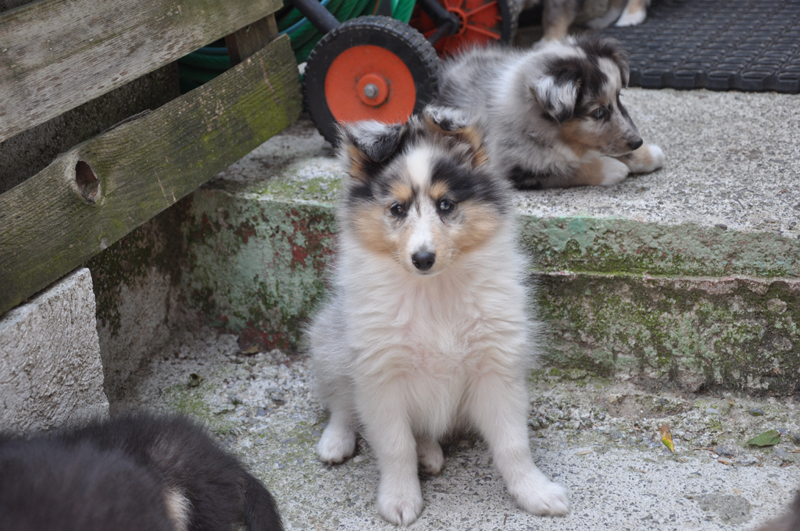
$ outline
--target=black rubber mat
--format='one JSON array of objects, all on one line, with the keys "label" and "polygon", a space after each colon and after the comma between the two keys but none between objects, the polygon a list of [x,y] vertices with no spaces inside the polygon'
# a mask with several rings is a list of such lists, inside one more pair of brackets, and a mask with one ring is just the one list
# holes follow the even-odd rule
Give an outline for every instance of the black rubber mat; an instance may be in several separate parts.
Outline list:
[{"label": "black rubber mat", "polygon": [[648,88],[665,88],[686,89],[705,88],[715,90],[772,91],[787,93],[800,93],[800,0],[654,0],[648,11],[647,21],[638,26],[608,28],[601,33],[618,38],[629,53],[631,65],[630,85]]}]

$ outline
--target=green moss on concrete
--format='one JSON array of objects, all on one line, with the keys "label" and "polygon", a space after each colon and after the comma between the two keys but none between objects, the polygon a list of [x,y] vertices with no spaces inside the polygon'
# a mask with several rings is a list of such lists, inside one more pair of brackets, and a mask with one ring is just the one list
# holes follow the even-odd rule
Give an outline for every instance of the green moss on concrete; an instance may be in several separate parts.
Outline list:
[{"label": "green moss on concrete", "polygon": [[233,430],[235,423],[228,419],[226,415],[213,412],[208,399],[218,391],[218,385],[201,382],[199,386],[190,387],[186,384],[178,384],[165,389],[163,393],[163,401],[170,409],[190,417],[200,422],[220,436],[227,435]]},{"label": "green moss on concrete", "polygon": [[800,369],[800,309],[800,281],[767,281],[737,278],[717,279],[682,279],[642,278],[620,275],[569,274],[565,275],[544,275],[539,299],[542,316],[552,325],[554,341],[546,361],[560,367],[580,367],[602,375],[626,373],[648,380],[669,382],[681,386],[788,392],[794,391],[797,373]]},{"label": "green moss on concrete", "polygon": [[714,276],[745,275],[761,277],[800,277],[800,240],[771,233],[746,233],[692,225],[665,225],[639,222],[627,219],[575,217],[565,218],[537,218],[524,215],[521,219],[523,242],[526,248],[531,249],[539,268],[546,271],[574,271],[597,273],[649,274],[656,276]]},{"label": "green moss on concrete", "polygon": [[186,234],[187,268],[192,274],[185,277],[184,288],[189,304],[200,312],[206,322],[239,335],[242,345],[256,344],[266,348],[295,348],[301,336],[300,328],[325,292],[325,273],[333,251],[333,236],[336,227],[332,209],[321,205],[258,200],[218,190],[203,190],[194,195]]}]

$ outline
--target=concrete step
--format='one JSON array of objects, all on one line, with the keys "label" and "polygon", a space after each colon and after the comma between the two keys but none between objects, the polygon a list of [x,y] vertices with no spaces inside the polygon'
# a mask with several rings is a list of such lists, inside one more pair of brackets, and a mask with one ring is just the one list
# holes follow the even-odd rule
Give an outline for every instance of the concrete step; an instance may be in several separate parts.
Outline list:
[{"label": "concrete step", "polygon": [[[533,274],[539,276],[539,316],[549,324],[551,340],[544,361],[553,367],[588,370],[598,375],[614,375],[657,386],[794,392],[800,369],[800,162],[800,106],[795,95],[657,91],[630,89],[622,96],[646,141],[660,145],[667,156],[666,167],[652,174],[632,177],[617,186],[522,192],[515,197],[523,242],[534,258]],[[307,121],[302,120],[251,153],[198,192],[183,206],[187,264],[180,278],[188,302],[208,324],[238,334],[243,345],[296,349],[302,325],[325,293],[325,274],[333,256],[336,228],[333,209],[342,176],[330,148]]]}]

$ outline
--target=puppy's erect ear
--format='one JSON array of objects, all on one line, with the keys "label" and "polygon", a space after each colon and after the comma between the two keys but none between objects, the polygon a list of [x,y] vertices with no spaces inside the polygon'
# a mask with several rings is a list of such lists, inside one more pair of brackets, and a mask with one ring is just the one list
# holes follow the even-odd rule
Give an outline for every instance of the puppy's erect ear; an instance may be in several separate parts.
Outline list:
[{"label": "puppy's erect ear", "polygon": [[613,38],[599,36],[595,34],[590,34],[579,37],[575,43],[584,50],[589,55],[609,58],[616,65],[620,72],[622,88],[628,87],[630,73],[630,68],[627,55],[620,42]]},{"label": "puppy's erect ear", "polygon": [[615,51],[611,56],[611,58],[620,70],[622,86],[623,88],[627,88],[629,83],[630,73],[630,67],[627,55],[620,47],[619,51]]},{"label": "puppy's erect ear", "polygon": [[405,128],[404,124],[385,124],[375,121],[363,121],[345,125],[340,128],[340,139],[339,148],[340,158],[344,164],[346,171],[353,177],[364,182],[368,181],[374,173],[372,170],[389,160],[400,146]]},{"label": "puppy's erect ear", "polygon": [[467,154],[474,168],[483,164],[487,161],[483,139],[483,135],[473,116],[466,111],[454,108],[429,105],[424,109],[422,114],[429,128],[438,134],[449,136],[466,145],[468,149]]},{"label": "puppy's erect ear", "polygon": [[572,117],[577,103],[582,80],[583,70],[580,59],[575,57],[551,59],[546,66],[542,75],[533,79],[531,83],[530,90],[534,97],[541,106],[546,114],[561,124]]}]

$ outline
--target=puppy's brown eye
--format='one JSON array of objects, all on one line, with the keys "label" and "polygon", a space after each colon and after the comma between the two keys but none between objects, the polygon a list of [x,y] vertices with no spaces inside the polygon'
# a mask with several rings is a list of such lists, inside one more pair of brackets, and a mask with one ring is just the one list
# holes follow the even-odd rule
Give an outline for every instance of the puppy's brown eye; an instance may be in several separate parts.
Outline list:
[{"label": "puppy's brown eye", "polygon": [[390,211],[394,216],[399,217],[403,217],[406,213],[406,211],[404,205],[400,203],[395,203],[390,207]]},{"label": "puppy's brown eye", "polygon": [[594,119],[598,120],[602,120],[606,119],[609,115],[609,112],[607,108],[603,107],[599,107],[594,111],[593,115],[592,115]]},{"label": "puppy's brown eye", "polygon": [[443,213],[451,211],[454,207],[455,206],[453,202],[451,200],[447,199],[441,199],[438,204],[438,207],[439,211]]}]

